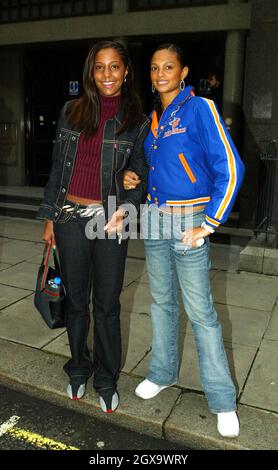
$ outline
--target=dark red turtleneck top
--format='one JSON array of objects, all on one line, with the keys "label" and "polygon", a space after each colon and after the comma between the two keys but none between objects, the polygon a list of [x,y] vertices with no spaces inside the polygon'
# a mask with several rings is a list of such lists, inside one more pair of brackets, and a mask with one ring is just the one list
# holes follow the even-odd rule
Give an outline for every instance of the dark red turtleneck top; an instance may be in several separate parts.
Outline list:
[{"label": "dark red turtleneck top", "polygon": [[104,126],[107,120],[113,117],[118,113],[120,107],[121,95],[113,97],[108,97],[100,96],[101,112],[100,120],[97,133],[91,137],[87,139],[83,133],[80,134],[74,168],[72,177],[69,188],[68,193],[75,196],[88,199],[100,200],[102,199],[101,190],[101,177],[100,173],[101,159],[101,154],[103,135]]}]

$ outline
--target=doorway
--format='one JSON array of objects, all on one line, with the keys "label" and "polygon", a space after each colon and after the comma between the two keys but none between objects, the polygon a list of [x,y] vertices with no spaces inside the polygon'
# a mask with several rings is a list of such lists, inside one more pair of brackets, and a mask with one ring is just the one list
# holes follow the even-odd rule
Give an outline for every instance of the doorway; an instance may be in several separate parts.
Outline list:
[{"label": "doorway", "polygon": [[52,161],[51,157],[53,144],[55,140],[56,128],[61,108],[66,101],[79,97],[82,92],[82,75],[84,64],[89,48],[85,46],[81,48],[61,48],[53,50],[44,50],[44,49],[29,51],[25,52],[25,95],[26,99],[25,108],[26,152],[26,159],[27,179],[29,186],[45,186],[49,176]]}]

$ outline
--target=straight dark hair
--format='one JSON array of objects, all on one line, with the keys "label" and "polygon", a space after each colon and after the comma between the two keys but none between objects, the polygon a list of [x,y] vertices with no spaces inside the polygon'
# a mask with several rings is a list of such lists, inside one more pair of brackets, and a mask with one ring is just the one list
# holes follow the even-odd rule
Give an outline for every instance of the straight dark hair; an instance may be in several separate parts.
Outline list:
[{"label": "straight dark hair", "polygon": [[[178,58],[179,63],[180,61],[181,68],[185,67],[187,64],[185,60],[185,57],[183,49],[179,46],[175,44],[171,43],[166,43],[157,47],[154,51],[152,55],[152,57],[157,52],[161,50],[165,50],[165,49],[176,54]],[[157,114],[159,120],[162,114],[162,105],[159,94],[157,92],[154,99],[154,109]]]},{"label": "straight dark hair", "polygon": [[121,108],[123,112],[123,121],[118,131],[118,135],[127,129],[131,129],[142,122],[143,116],[142,104],[134,88],[134,72],[128,52],[124,45],[115,41],[100,41],[91,48],[86,60],[83,72],[83,85],[84,91],[83,96],[76,100],[74,100],[67,110],[66,115],[68,122],[80,131],[84,129],[85,136],[90,137],[96,133],[99,125],[101,109],[99,95],[94,79],[93,74],[96,54],[101,50],[109,48],[115,49],[119,54],[124,64],[128,69],[128,73],[126,80],[123,84],[121,92]]}]

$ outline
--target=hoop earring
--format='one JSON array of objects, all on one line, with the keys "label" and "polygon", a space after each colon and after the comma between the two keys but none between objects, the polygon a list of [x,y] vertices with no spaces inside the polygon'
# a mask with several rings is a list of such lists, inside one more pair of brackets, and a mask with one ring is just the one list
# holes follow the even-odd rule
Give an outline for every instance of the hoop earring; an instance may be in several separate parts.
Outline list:
[{"label": "hoop earring", "polygon": [[182,92],[185,88],[185,82],[183,78],[180,83],[180,89]]},{"label": "hoop earring", "polygon": [[151,90],[152,88],[152,93],[155,93],[156,89],[154,85],[152,84]]}]

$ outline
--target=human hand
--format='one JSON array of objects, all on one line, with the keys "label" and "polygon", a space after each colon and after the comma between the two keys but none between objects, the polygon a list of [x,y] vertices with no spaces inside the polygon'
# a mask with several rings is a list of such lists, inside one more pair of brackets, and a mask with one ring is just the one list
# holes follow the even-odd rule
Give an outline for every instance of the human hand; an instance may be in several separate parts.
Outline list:
[{"label": "human hand", "polygon": [[110,235],[114,233],[116,233],[119,235],[121,235],[123,223],[123,219],[124,215],[123,211],[120,208],[116,211],[115,211],[108,223],[105,225],[104,230]]},{"label": "human hand", "polygon": [[197,248],[198,246],[198,242],[196,245],[197,240],[204,238],[210,235],[210,232],[209,232],[205,229],[201,227],[196,227],[192,229],[184,232],[183,233],[182,242],[187,246],[194,247],[192,248]]},{"label": "human hand", "polygon": [[124,173],[123,178],[123,185],[125,190],[135,189],[137,186],[137,185],[141,183],[141,181],[139,177],[135,172],[128,170],[127,169]]},{"label": "human hand", "polygon": [[55,249],[56,244],[55,240],[53,224],[53,221],[49,220],[46,220],[44,224],[44,228],[42,236],[42,240],[44,241],[46,245],[50,245],[52,244]]}]

